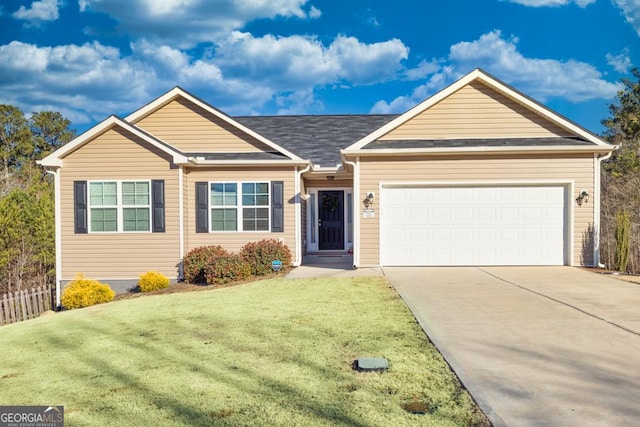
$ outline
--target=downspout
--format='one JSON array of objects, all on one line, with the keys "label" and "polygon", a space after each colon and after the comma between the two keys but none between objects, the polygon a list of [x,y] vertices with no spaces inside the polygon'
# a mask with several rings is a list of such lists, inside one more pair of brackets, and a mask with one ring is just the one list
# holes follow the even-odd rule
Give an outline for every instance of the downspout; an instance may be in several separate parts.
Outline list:
[{"label": "downspout", "polygon": [[178,181],[179,189],[178,187],[179,199],[179,257],[180,261],[179,262],[178,281],[184,281],[184,268],[183,264],[184,254],[184,201],[183,176],[184,166],[179,164],[178,175]]},{"label": "downspout", "polygon": [[294,169],[294,183],[295,203],[294,207],[295,217],[295,259],[293,263],[294,267],[300,266],[302,262],[302,233],[301,202],[301,194],[300,196],[301,187],[300,183],[302,178],[302,174],[308,172],[312,166],[310,162],[304,169],[300,170],[296,166]]},{"label": "downspout", "polygon": [[594,204],[594,242],[593,266],[602,268],[606,267],[600,263],[600,231],[601,209],[601,163],[611,157],[613,153],[613,151],[603,156],[595,158],[596,168],[594,187],[594,190],[597,191]]},{"label": "downspout", "polygon": [[53,175],[54,179],[54,211],[55,245],[55,266],[56,276],[55,280],[56,288],[56,309],[59,310],[61,306],[61,295],[60,295],[62,263],[61,257],[62,253],[61,236],[61,214],[60,191],[60,180],[59,169],[52,170],[46,170],[46,173]]},{"label": "downspout", "polygon": [[353,266],[356,270],[360,264],[360,212],[359,208],[360,190],[360,182],[359,159],[357,156],[355,162],[343,159],[343,162],[353,167],[353,196],[352,200],[353,206],[353,225],[354,229],[353,240]]}]

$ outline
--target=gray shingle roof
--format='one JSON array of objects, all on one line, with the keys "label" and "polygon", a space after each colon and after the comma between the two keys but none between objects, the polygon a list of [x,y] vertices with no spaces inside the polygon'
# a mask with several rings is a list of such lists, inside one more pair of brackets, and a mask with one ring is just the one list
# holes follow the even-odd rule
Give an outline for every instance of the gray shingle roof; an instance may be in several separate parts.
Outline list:
[{"label": "gray shingle roof", "polygon": [[339,150],[345,148],[397,117],[396,115],[319,115],[317,116],[255,116],[233,117],[233,119],[302,158],[311,160],[316,166],[333,167],[341,163]]},{"label": "gray shingle roof", "polygon": [[538,146],[579,145],[593,145],[593,143],[578,138],[556,137],[548,138],[512,138],[490,139],[455,139],[433,140],[377,140],[367,145],[362,149],[382,149],[393,148],[404,149],[427,148],[478,147],[500,147],[505,146],[515,147]]}]

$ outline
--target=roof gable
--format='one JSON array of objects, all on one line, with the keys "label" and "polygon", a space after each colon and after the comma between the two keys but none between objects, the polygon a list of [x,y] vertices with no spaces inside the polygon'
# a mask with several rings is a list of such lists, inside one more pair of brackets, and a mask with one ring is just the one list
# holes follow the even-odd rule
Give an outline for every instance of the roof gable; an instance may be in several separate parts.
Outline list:
[{"label": "roof gable", "polygon": [[176,87],[170,91],[126,117],[126,120],[165,141],[185,153],[231,153],[274,152],[283,155],[292,160],[301,161],[299,157],[268,139],[243,125],[224,113],[180,88]]},{"label": "roof gable", "polygon": [[374,143],[384,141],[387,147],[391,147],[394,140],[399,141],[473,139],[505,139],[524,138],[532,140],[536,138],[554,138],[560,142],[570,138],[580,138],[594,146],[604,149],[614,148],[595,135],[479,69],[477,69],[416,106],[387,124],[361,139],[346,149],[342,153],[356,152],[366,147],[373,148]]},{"label": "roof gable", "polygon": [[111,116],[106,119],[92,128],[77,137],[57,150],[38,162],[40,165],[47,167],[62,167],[64,158],[111,129],[117,128],[121,128],[148,143],[155,148],[171,156],[172,160],[175,164],[180,164],[188,162],[188,158],[180,152],[138,128],[115,116]]},{"label": "roof gable", "polygon": [[382,140],[417,139],[502,138],[527,137],[570,137],[575,135],[557,124],[518,103],[505,95],[480,81],[475,80],[403,123],[380,138]]}]

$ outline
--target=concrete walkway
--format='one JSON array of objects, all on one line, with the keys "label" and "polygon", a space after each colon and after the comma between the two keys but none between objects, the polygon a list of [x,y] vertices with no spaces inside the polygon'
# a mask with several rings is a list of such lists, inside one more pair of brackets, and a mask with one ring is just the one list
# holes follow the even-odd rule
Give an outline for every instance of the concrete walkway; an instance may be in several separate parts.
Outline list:
[{"label": "concrete walkway", "polygon": [[640,424],[640,285],[570,267],[558,267],[404,268],[384,268],[384,272],[412,311],[422,326],[495,426],[628,426]]},{"label": "concrete walkway", "polygon": [[302,265],[292,270],[287,274],[286,278],[293,279],[323,277],[348,277],[371,276],[383,276],[382,268],[363,268],[353,269],[353,257],[349,255],[306,255]]}]

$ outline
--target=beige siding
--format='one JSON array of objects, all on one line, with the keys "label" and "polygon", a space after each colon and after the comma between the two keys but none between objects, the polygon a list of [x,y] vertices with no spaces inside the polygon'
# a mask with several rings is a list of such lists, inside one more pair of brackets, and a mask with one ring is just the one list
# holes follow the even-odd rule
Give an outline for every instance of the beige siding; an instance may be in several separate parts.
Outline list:
[{"label": "beige siding", "polygon": [[[178,173],[165,154],[125,131],[113,128],[66,157],[61,172],[60,193],[61,197],[62,279],[69,280],[79,271],[88,277],[100,279],[134,279],[148,270],[157,270],[171,278],[177,278],[176,265],[179,261],[178,200]],[[75,180],[127,180],[131,179],[149,180],[156,179],[165,179],[165,211],[166,233],[104,233],[74,234],[74,204],[73,184]]]},{"label": "beige siding", "polygon": [[[295,203],[294,168],[256,168],[250,170],[234,168],[223,168],[189,169],[184,176],[185,200],[185,253],[194,248],[205,245],[220,245],[231,252],[238,252],[244,244],[265,239],[277,239],[282,238],[291,251],[292,255],[295,255]],[[211,182],[213,181],[241,182],[246,181],[284,181],[284,232],[280,233],[262,232],[224,232],[196,233],[195,218],[195,182]]]},{"label": "beige siding", "polygon": [[183,99],[179,98],[140,120],[136,125],[151,134],[170,144],[179,150],[186,153],[223,152],[250,152],[273,151],[270,147],[232,126],[225,121],[192,103]]},{"label": "beige siding", "polygon": [[385,140],[430,139],[482,138],[571,136],[571,134],[509,98],[479,82],[473,82],[428,109],[388,133],[380,139]]},{"label": "beige siding", "polygon": [[[498,183],[543,181],[574,182],[573,194],[569,195],[570,203],[569,212],[573,211],[574,222],[573,231],[573,250],[572,262],[579,265],[591,265],[593,261],[593,249],[590,231],[594,218],[594,203],[590,202],[579,207],[573,200],[579,190],[585,189],[594,195],[594,161],[592,155],[580,155],[571,157],[547,156],[465,157],[441,157],[418,160],[411,158],[361,159],[361,193],[358,200],[363,200],[366,192],[373,191],[379,194],[381,183],[387,184],[395,182],[413,183],[426,182],[445,182],[449,183],[462,182],[466,184],[476,181],[494,182]],[[362,204],[360,204],[361,231],[360,238],[361,252],[360,261],[362,266],[379,264],[379,214],[374,218],[362,218]],[[378,211],[381,201],[378,197],[374,203],[374,208]]]},{"label": "beige siding", "polygon": [[335,188],[340,188],[338,189],[347,188],[352,188],[353,184],[353,179],[343,180],[335,180],[331,181],[324,179],[326,180],[306,180],[306,185],[305,183],[307,189],[316,188],[328,189]]}]

